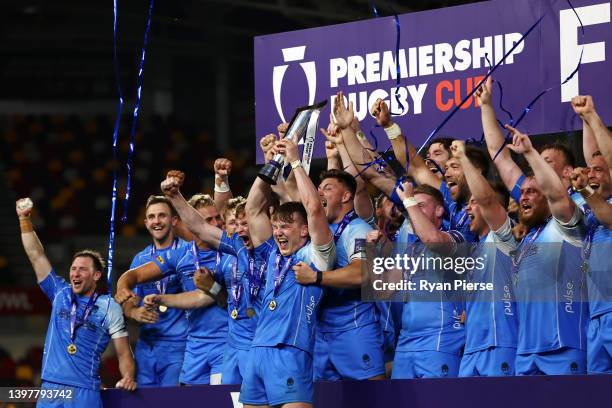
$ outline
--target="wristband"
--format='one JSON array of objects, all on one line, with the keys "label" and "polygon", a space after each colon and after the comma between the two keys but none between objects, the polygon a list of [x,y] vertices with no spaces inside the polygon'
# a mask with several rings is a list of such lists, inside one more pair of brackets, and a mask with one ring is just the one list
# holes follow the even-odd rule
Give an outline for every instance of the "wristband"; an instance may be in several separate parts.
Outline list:
[{"label": "wristband", "polygon": [[576,190],[582,195],[582,196],[585,200],[589,198],[594,195],[595,192],[593,188],[588,185],[581,189]]},{"label": "wristband", "polygon": [[220,291],[221,291],[222,287],[219,283],[215,282],[210,289],[209,292],[211,295],[216,297]]},{"label": "wristband", "polygon": [[321,285],[323,276],[321,275],[323,275],[322,271],[317,271],[316,274],[316,279],[315,284],[317,285]]},{"label": "wristband", "polygon": [[414,197],[406,197],[402,202],[404,206],[406,209],[410,207],[418,205],[418,203]]},{"label": "wristband", "polygon": [[397,138],[401,135],[401,128],[395,123],[391,124],[393,125],[383,129],[386,133],[389,140],[393,140]]},{"label": "wristband", "polygon": [[223,176],[215,175],[215,182],[214,191],[217,192],[222,193],[229,192],[230,190],[227,176]]},{"label": "wristband", "polygon": [[290,164],[292,168],[292,169],[296,169],[297,167],[301,167],[302,165],[301,161],[299,159],[297,160],[296,160],[290,163]]}]

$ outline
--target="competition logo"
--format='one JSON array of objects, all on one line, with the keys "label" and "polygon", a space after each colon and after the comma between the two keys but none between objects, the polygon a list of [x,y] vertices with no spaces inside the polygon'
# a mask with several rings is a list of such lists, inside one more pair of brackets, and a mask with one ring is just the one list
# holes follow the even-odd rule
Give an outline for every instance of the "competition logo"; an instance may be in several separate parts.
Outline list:
[{"label": "competition logo", "polygon": [[[285,65],[275,66],[273,70],[273,92],[275,105],[278,113],[283,122],[288,122],[285,117],[282,107],[281,98],[281,94],[283,79],[289,66],[288,64]],[[314,61],[300,62],[299,63],[306,77],[308,88],[308,105],[314,105],[316,89],[316,69]],[[286,63],[302,61],[304,58],[306,46],[298,46],[282,49],[283,57],[283,61]]]},{"label": "competition logo", "polygon": [[164,260],[162,256],[160,255],[159,254],[156,258],[159,263],[163,265],[164,264]]}]

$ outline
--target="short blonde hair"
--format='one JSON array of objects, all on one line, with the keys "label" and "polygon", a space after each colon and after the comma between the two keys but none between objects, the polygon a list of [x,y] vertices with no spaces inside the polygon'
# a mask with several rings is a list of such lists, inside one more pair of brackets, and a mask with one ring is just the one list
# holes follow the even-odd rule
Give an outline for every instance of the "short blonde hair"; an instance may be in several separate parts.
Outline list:
[{"label": "short blonde hair", "polygon": [[194,194],[188,201],[189,204],[196,209],[202,208],[204,207],[215,206],[215,203],[212,197],[208,194]]}]

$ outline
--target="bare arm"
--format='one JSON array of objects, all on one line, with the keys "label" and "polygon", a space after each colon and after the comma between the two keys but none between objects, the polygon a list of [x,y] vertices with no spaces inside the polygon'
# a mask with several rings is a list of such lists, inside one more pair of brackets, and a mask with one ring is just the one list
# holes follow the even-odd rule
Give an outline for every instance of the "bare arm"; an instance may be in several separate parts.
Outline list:
[{"label": "bare arm", "polygon": [[168,172],[167,177],[161,184],[161,189],[164,194],[170,201],[180,217],[185,226],[196,236],[205,243],[218,249],[223,231],[217,227],[207,224],[201,214],[186,201],[179,190],[184,180],[184,174],[179,171],[173,170]]},{"label": "bare arm", "polygon": [[[496,117],[491,101],[492,89],[492,79],[490,76],[485,83],[477,90],[476,94],[478,98],[481,109],[481,117],[484,135],[489,154],[492,160],[503,145],[504,145],[505,139]],[[502,180],[508,191],[512,191],[517,181],[522,174],[521,170],[511,157],[510,151],[503,149],[494,161],[495,165]]]},{"label": "bare arm", "polygon": [[250,236],[254,246],[257,247],[269,239],[272,235],[272,229],[268,213],[268,199],[271,190],[269,185],[257,177],[254,182],[248,195],[245,209],[248,223]]},{"label": "bare arm", "polygon": [[233,196],[232,192],[229,185],[229,176],[231,173],[232,163],[229,159],[223,158],[217,158],[214,163],[215,180],[214,199],[215,207],[220,214],[224,214],[227,203]]},{"label": "bare arm", "polygon": [[34,230],[30,217],[32,209],[32,201],[27,197],[26,199],[21,199],[16,202],[16,211],[19,218],[22,244],[28,258],[34,270],[39,283],[45,279],[51,271],[52,267],[46,255],[43,247]]},{"label": "bare arm", "polygon": [[588,180],[589,168],[574,168],[571,178],[572,187],[581,194],[599,222],[607,228],[610,229],[612,226],[612,204],[608,203],[598,192],[594,192],[588,185]]},{"label": "bare arm", "polygon": [[[382,99],[377,99],[371,110],[376,119],[378,124],[385,130],[393,148],[394,154],[404,169],[407,167],[407,160],[406,153],[408,153],[410,160],[410,165],[408,169],[408,174],[411,175],[418,184],[427,184],[439,189],[442,181],[433,174],[422,158],[418,155],[413,145],[407,142],[398,125],[392,122],[388,106]],[[408,151],[406,146],[408,144]]]},{"label": "bare arm", "polygon": [[536,180],[547,199],[552,215],[560,221],[566,223],[570,221],[574,215],[575,209],[575,205],[567,193],[567,189],[563,185],[560,179],[553,169],[540,155],[532,146],[528,136],[507,125],[507,129],[511,131],[513,135],[513,143],[507,147],[519,154],[523,154],[533,171]]},{"label": "bare arm", "polygon": [[117,291],[115,297],[116,302],[121,305],[129,299],[136,297],[136,295],[133,290],[137,284],[155,281],[160,279],[164,276],[158,265],[151,261],[136,268],[131,269],[122,274],[118,280],[117,285]]},{"label": "bare arm", "polygon": [[298,154],[298,149],[296,144],[289,140],[285,139],[277,144],[280,153],[285,155],[287,161],[292,164],[293,172],[295,175],[300,199],[306,210],[310,237],[314,245],[319,246],[328,244],[333,238],[327,219],[316,188],[302,166]]},{"label": "bare arm", "polygon": [[113,343],[117,356],[119,364],[119,369],[122,376],[121,380],[117,383],[116,387],[131,391],[135,390],[137,385],[135,381],[135,364],[129,341],[129,336],[117,338],[113,338]]},{"label": "bare arm", "polygon": [[[603,122],[597,113],[591,96],[588,95],[584,96],[577,96],[572,99],[572,106],[574,110],[583,120],[583,124],[587,123],[591,131],[590,135],[595,139],[597,148],[595,149],[601,151],[601,152],[605,159],[608,167],[612,169],[612,133]],[[585,159],[588,161],[592,156],[592,151],[589,156],[585,150]],[[583,127],[583,132],[585,132],[586,127]],[[588,142],[586,141],[586,133],[584,143]]]},{"label": "bare arm", "polygon": [[[397,193],[402,200],[406,209],[415,233],[421,240],[424,244],[446,243],[450,243],[454,242],[448,233],[442,231],[432,223],[422,211],[414,198],[412,183],[408,182],[402,183],[403,191],[399,186],[397,189]],[[406,201],[411,201],[411,203],[407,203]]]},{"label": "bare arm", "polygon": [[498,201],[495,192],[487,180],[482,174],[471,162],[465,154],[465,142],[456,140],[451,147],[454,156],[460,160],[469,189],[479,206],[482,214],[487,223],[492,230],[497,230],[502,227],[506,220],[507,216],[507,212]]},{"label": "bare arm", "polygon": [[161,304],[170,307],[180,309],[193,309],[208,306],[215,303],[215,299],[205,293],[199,289],[196,290],[174,294],[153,294],[145,297],[145,304],[154,307]]}]

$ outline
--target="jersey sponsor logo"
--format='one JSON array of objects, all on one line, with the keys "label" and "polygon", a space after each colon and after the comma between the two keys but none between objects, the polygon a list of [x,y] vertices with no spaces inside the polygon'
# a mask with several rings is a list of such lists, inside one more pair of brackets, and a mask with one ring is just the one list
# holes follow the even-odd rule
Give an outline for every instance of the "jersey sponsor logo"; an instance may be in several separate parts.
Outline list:
[{"label": "jersey sponsor logo", "polygon": [[513,316],[514,314],[512,308],[512,295],[509,284],[505,284],[503,288],[503,296],[504,314],[508,316]]},{"label": "jersey sponsor logo", "polygon": [[308,324],[311,324],[311,318],[314,312],[316,304],[315,297],[311,296],[308,304],[305,306],[306,310],[306,319]]},{"label": "jersey sponsor logo", "polygon": [[565,293],[563,297],[565,301],[565,312],[568,313],[574,313],[573,304],[575,291],[574,290],[574,286],[573,281],[569,280],[568,280],[566,284]]}]

